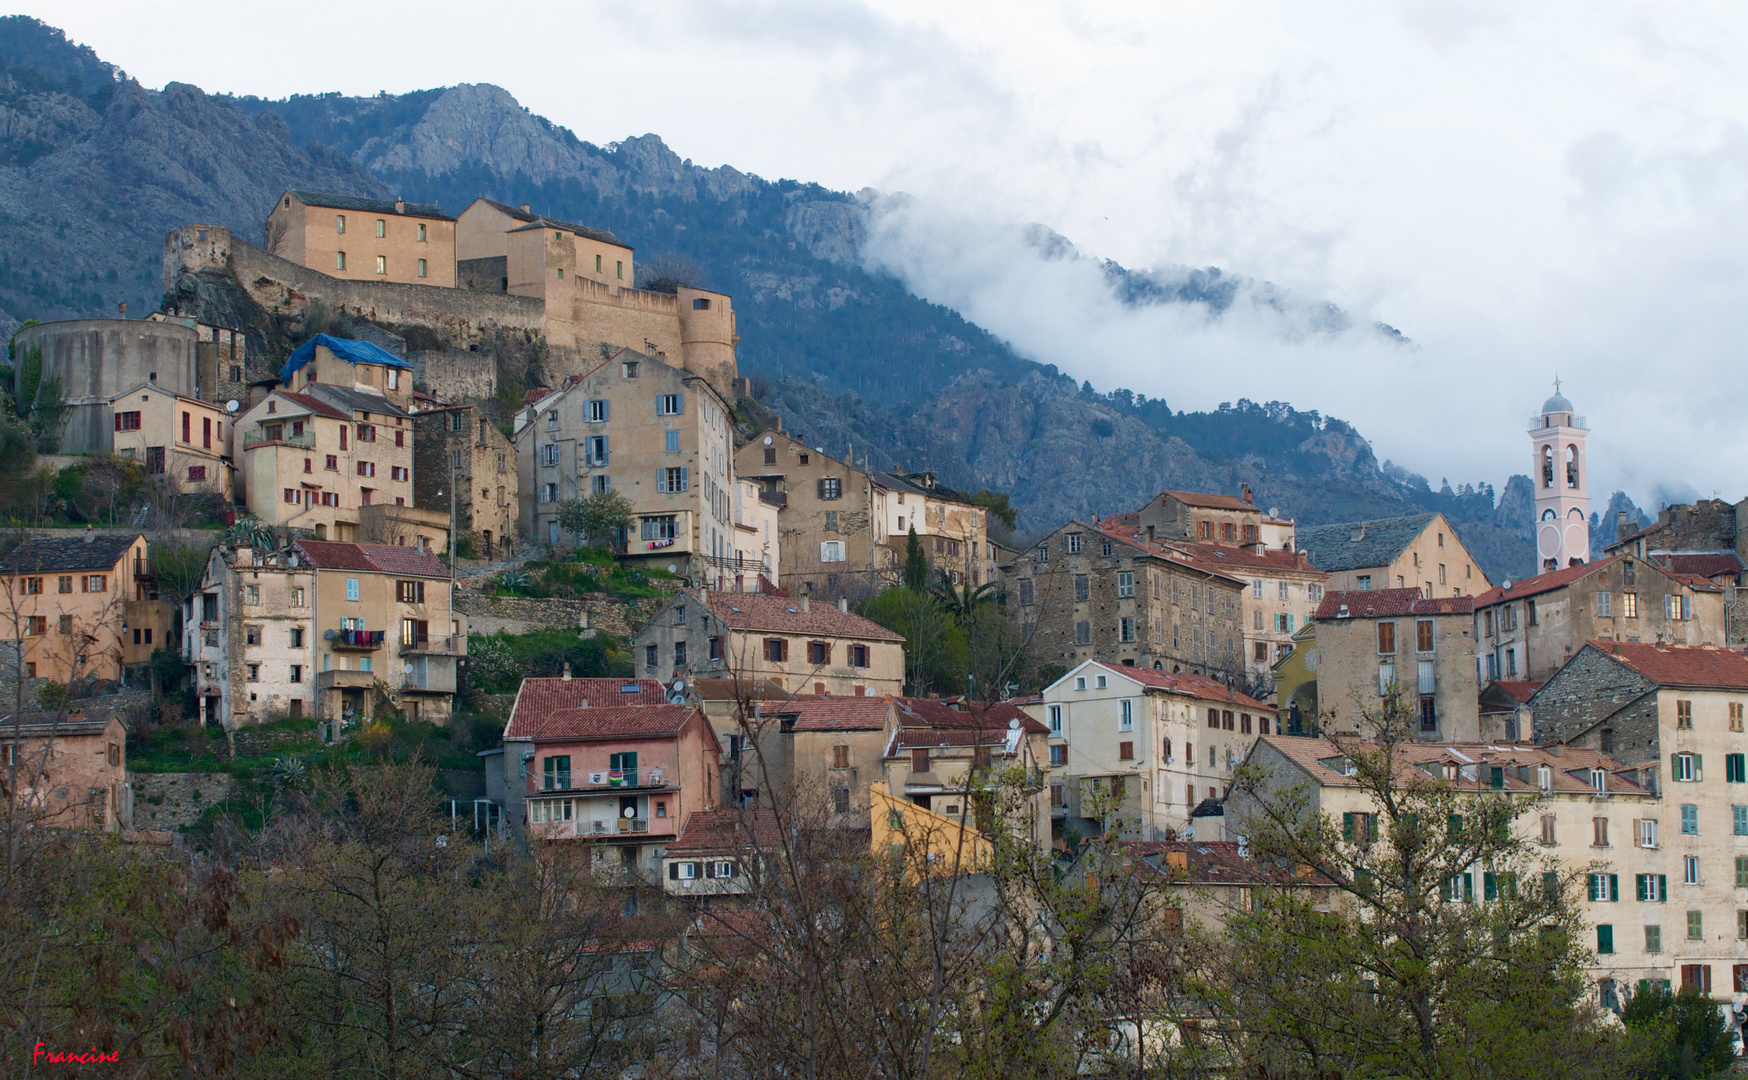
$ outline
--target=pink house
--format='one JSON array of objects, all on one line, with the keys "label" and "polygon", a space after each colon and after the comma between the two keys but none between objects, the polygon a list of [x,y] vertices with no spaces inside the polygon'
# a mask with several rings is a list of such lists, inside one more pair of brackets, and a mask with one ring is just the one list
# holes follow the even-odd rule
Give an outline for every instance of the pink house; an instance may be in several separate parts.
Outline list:
[{"label": "pink house", "polygon": [[602,866],[653,873],[659,866],[658,851],[677,836],[688,814],[715,808],[721,750],[713,730],[701,710],[683,704],[589,706],[556,709],[521,721],[514,715],[505,733],[506,746],[519,746],[518,784],[525,807],[524,823],[530,839],[575,840],[596,845],[595,861]]}]

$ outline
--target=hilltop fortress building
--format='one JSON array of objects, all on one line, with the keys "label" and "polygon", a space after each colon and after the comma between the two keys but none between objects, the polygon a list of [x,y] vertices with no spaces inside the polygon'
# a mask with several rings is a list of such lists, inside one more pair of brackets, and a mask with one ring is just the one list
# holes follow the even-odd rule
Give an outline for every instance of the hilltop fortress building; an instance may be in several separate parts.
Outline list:
[{"label": "hilltop fortress building", "polygon": [[225,271],[269,314],[297,316],[314,301],[378,323],[430,329],[464,349],[495,329],[538,335],[547,342],[549,376],[579,375],[617,348],[630,348],[707,379],[725,399],[733,400],[738,334],[730,296],[680,285],[673,293],[636,289],[633,249],[608,232],[539,216],[528,210],[479,199],[452,222],[435,206],[288,190],[277,200],[265,232],[274,251],[258,249],[221,225],[190,224],[166,236],[163,282],[168,296],[198,295],[202,271]]}]

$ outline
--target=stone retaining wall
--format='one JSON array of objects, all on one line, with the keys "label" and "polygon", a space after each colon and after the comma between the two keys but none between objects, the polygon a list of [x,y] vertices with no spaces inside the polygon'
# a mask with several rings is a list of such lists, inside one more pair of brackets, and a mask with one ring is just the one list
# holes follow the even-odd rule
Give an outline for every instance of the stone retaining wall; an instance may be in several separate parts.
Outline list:
[{"label": "stone retaining wall", "polygon": [[666,598],[652,597],[624,601],[603,595],[576,599],[545,599],[486,596],[469,589],[456,589],[455,609],[468,617],[470,632],[481,634],[505,633],[520,634],[548,628],[593,630],[621,638],[633,637],[664,603]]},{"label": "stone retaining wall", "polygon": [[142,830],[173,830],[196,824],[214,804],[221,802],[232,794],[236,781],[229,774],[204,772],[186,773],[136,773],[129,775],[134,792],[134,828]]}]

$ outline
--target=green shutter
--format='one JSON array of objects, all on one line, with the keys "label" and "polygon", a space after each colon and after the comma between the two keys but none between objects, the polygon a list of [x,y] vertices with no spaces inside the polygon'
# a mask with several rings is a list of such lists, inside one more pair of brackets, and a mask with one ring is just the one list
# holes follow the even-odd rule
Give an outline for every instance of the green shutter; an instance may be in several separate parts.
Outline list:
[{"label": "green shutter", "polygon": [[1671,771],[1670,778],[1672,781],[1678,779],[1678,764],[1679,754],[1671,754]]},{"label": "green shutter", "polygon": [[1375,814],[1366,814],[1367,838],[1368,841],[1377,841],[1379,834],[1379,827],[1378,816]]},{"label": "green shutter", "polygon": [[1598,894],[1599,876],[1593,873],[1587,876],[1587,899],[1592,902],[1596,902],[1599,898]]},{"label": "green shutter", "polygon": [[1344,841],[1352,842],[1354,838],[1354,822],[1355,814],[1351,812],[1345,812],[1343,815],[1343,837]]},{"label": "green shutter", "polygon": [[1635,875],[1636,891],[1636,899],[1640,902],[1647,902],[1647,891],[1648,875],[1643,874]]},{"label": "green shutter", "polygon": [[1462,875],[1463,895],[1464,902],[1473,902],[1474,896],[1474,879],[1472,873],[1466,873]]},{"label": "green shutter", "polygon": [[1658,896],[1659,902],[1667,902],[1667,875],[1658,874]]},{"label": "green shutter", "polygon": [[1619,900],[1619,893],[1618,874],[1608,874],[1608,882],[1609,894],[1607,898],[1610,902]]},{"label": "green shutter", "polygon": [[1550,897],[1557,895],[1560,890],[1559,876],[1557,872],[1543,872],[1542,879],[1544,893]]},{"label": "green shutter", "polygon": [[1499,899],[1499,891],[1497,877],[1493,872],[1485,872],[1483,876],[1483,892],[1485,900],[1492,901]]},{"label": "green shutter", "polygon": [[1614,950],[1612,926],[1607,924],[1597,925],[1597,953],[1602,954],[1612,954]]},{"label": "green shutter", "polygon": [[1461,833],[1464,819],[1462,815],[1458,814],[1451,814],[1448,819],[1448,832],[1452,837]]},{"label": "green shutter", "polygon": [[1693,756],[1694,777],[1695,781],[1703,779],[1703,755],[1696,752]]}]

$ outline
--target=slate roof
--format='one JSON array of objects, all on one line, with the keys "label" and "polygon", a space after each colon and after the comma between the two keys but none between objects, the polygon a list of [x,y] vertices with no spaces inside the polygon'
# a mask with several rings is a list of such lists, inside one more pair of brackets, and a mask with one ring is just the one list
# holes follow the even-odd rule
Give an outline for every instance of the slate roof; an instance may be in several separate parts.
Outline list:
[{"label": "slate roof", "polygon": [[[274,395],[288,400],[314,414],[345,421],[351,420],[351,414],[335,407],[315,397],[278,388]],[[265,424],[269,415],[279,415],[262,413],[259,418]]]},{"label": "slate roof", "polygon": [[513,717],[504,737],[555,740],[582,740],[663,737],[676,737],[691,719],[702,714],[690,706],[662,704],[658,705],[616,705],[607,707],[559,708],[547,712],[538,719]]},{"label": "slate roof", "polygon": [[1164,490],[1154,497],[1169,496],[1186,505],[1204,508],[1261,512],[1254,504],[1246,501],[1241,497],[1204,493],[1169,490]]},{"label": "slate roof", "polygon": [[19,721],[13,714],[0,718],[0,739],[11,737],[41,738],[84,737],[104,735],[115,718],[115,710],[107,707],[93,707],[72,712],[64,716],[50,712],[26,712]]},{"label": "slate roof", "polygon": [[775,812],[767,808],[759,808],[746,812],[730,809],[689,812],[678,837],[666,847],[666,856],[741,852],[757,847],[770,847],[779,840],[779,823]]},{"label": "slate roof", "polygon": [[1616,661],[1662,686],[1710,689],[1748,690],[1748,657],[1743,651],[1710,645],[1659,645],[1652,643],[1593,640],[1586,645],[1604,653]]},{"label": "slate roof", "polygon": [[[1471,772],[1458,774],[1464,788],[1515,793],[1539,792],[1537,766],[1550,766],[1554,793],[1580,794],[1594,790],[1587,775],[1593,766],[1609,771],[1608,789],[1617,794],[1648,794],[1634,779],[1638,769],[1596,750],[1574,747],[1551,747],[1505,742],[1496,743],[1419,742],[1396,744],[1394,761],[1399,784],[1434,781],[1442,778],[1442,765],[1454,764]],[[1252,750],[1265,743],[1306,771],[1322,786],[1358,787],[1361,779],[1338,772],[1335,765],[1343,759],[1343,750],[1372,754],[1380,749],[1376,743],[1344,740],[1339,748],[1327,739],[1260,735]],[[1504,788],[1492,789],[1474,769],[1505,765]],[[1526,768],[1523,777],[1518,775],[1517,766]]]},{"label": "slate roof", "polygon": [[1577,566],[1571,566],[1531,577],[1512,584],[1509,590],[1500,585],[1475,596],[1475,607],[1480,608],[1537,595],[1570,585],[1599,570],[1620,561],[1623,556],[1616,555]]},{"label": "slate roof", "polygon": [[857,614],[842,611],[831,603],[814,603],[804,612],[800,600],[757,593],[735,593],[709,592],[706,603],[712,615],[730,628],[802,635],[816,635],[878,641],[903,642],[901,636]]},{"label": "slate roof", "polygon": [[762,716],[794,716],[793,731],[860,731],[883,730],[894,701],[890,696],[874,697],[822,698],[779,705],[766,705],[759,710]]},{"label": "slate roof", "polygon": [[124,556],[140,535],[101,535],[89,533],[83,536],[65,537],[38,537],[26,539],[0,562],[0,573],[11,574],[68,571],[110,571]]},{"label": "slate roof", "polygon": [[563,221],[531,213],[518,207],[482,198],[481,201],[518,221],[541,227],[551,227],[561,229],[582,236],[633,250],[632,246],[618,238],[610,231]]},{"label": "slate roof", "polygon": [[[355,211],[368,213],[397,214],[395,200],[317,192],[299,189],[288,189],[288,193],[307,206]],[[456,220],[436,205],[403,201],[404,210],[398,211],[401,216],[429,218],[448,221]]]},{"label": "slate roof", "polygon": [[352,571],[433,578],[449,578],[448,564],[439,556],[408,546],[308,540],[299,540],[294,544],[311,565],[319,569]]},{"label": "slate roof", "polygon": [[549,714],[560,709],[616,707],[626,705],[666,705],[666,695],[660,683],[650,679],[527,677],[522,680],[513,708],[513,714],[505,729],[505,738],[518,737],[517,731],[531,731]]},{"label": "slate roof", "polygon": [[404,411],[384,396],[319,382],[307,385],[302,392],[303,396],[315,398],[340,411],[349,419],[356,413],[370,413],[394,417],[408,417],[412,415]]},{"label": "slate roof", "polygon": [[1019,719],[1023,730],[1041,734],[1049,733],[1048,727],[1008,701],[988,704],[974,704],[964,709],[958,709],[939,699],[898,698],[899,721],[902,727],[974,729],[988,731],[1006,731],[1012,719]]},{"label": "slate roof", "polygon": [[1491,685],[1501,690],[1519,703],[1526,703],[1541,686],[1542,682],[1538,681],[1516,680],[1494,680]]},{"label": "slate roof", "polygon": [[1423,598],[1419,588],[1339,591],[1326,593],[1313,617],[1320,620],[1427,615],[1471,614],[1479,601],[1474,597]]},{"label": "slate roof", "polygon": [[[1357,569],[1389,566],[1417,538],[1438,515],[1434,513],[1330,525],[1299,528],[1296,533],[1297,545],[1317,568],[1330,573]],[[1360,540],[1353,540],[1354,531],[1363,526],[1365,532]]]},{"label": "slate roof", "polygon": [[1230,701],[1245,708],[1273,713],[1276,707],[1232,689],[1226,683],[1214,678],[1186,673],[1172,673],[1140,667],[1131,667],[1093,662],[1093,666],[1101,667],[1110,672],[1163,690],[1193,696],[1199,699],[1220,702]]}]

